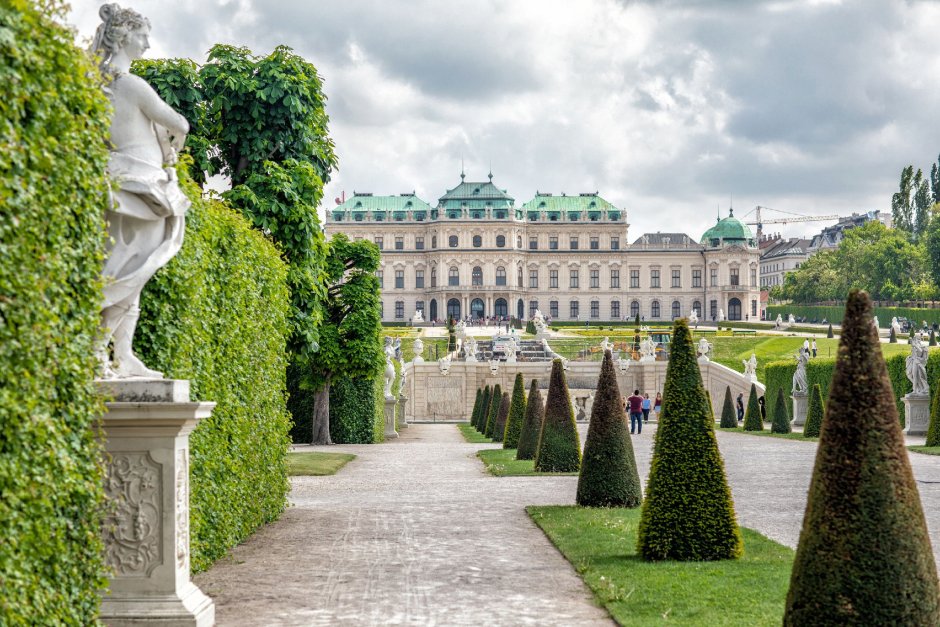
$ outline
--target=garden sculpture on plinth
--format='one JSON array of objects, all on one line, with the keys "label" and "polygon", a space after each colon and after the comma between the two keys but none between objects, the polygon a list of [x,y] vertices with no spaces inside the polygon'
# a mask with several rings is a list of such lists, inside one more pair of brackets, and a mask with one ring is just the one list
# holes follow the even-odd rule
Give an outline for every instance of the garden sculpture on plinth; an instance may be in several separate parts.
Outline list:
[{"label": "garden sculpture on plinth", "polygon": [[413,345],[413,363],[417,364],[424,362],[423,355],[424,346],[423,342],[421,338],[417,338]]},{"label": "garden sculpture on plinth", "polygon": [[911,338],[911,353],[906,360],[906,373],[913,386],[911,396],[928,396],[929,398],[930,393],[926,370],[926,364],[928,356],[928,348],[923,342],[920,334],[918,333]]},{"label": "garden sculpture on plinth", "polygon": [[709,360],[709,354],[711,350],[711,344],[704,337],[699,340],[698,345],[698,351],[699,361],[705,362]]},{"label": "garden sculpture on plinth", "polygon": [[744,373],[745,377],[747,377],[749,381],[753,382],[757,381],[756,369],[757,367],[757,361],[756,354],[753,352],[749,360],[743,360],[742,362],[744,366]]},{"label": "garden sculpture on plinth", "polygon": [[395,377],[394,359],[396,358],[396,348],[392,337],[386,335],[385,339],[384,350],[386,363],[384,373],[384,398],[387,400],[394,400],[395,396],[392,392],[392,387]]},{"label": "garden sculpture on plinth", "polygon": [[797,367],[792,379],[792,394],[797,395],[804,395],[808,394],[808,382],[806,369],[809,359],[809,352],[805,350],[801,347],[797,356]]}]

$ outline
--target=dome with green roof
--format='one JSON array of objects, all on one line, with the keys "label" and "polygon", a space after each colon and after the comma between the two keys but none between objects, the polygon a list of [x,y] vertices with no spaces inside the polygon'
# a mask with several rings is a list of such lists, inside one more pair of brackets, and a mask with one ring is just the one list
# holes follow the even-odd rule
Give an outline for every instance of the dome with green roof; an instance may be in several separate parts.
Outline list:
[{"label": "dome with green roof", "polygon": [[722,246],[728,244],[736,244],[754,248],[757,245],[751,230],[745,223],[733,216],[733,209],[729,211],[729,216],[719,220],[716,224],[705,232],[701,238],[701,242],[708,247],[713,247]]}]

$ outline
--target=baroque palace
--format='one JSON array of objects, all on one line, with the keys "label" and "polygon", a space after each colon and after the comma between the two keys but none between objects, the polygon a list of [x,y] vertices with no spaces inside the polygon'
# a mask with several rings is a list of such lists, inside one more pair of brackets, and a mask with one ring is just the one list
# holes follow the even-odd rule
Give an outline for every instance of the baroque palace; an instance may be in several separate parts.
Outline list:
[{"label": "baroque palace", "polygon": [[627,214],[594,193],[552,195],[540,192],[518,208],[514,198],[491,182],[468,182],[461,173],[461,182],[442,196],[434,207],[413,193],[389,196],[357,193],[326,213],[326,234],[344,233],[352,240],[373,240],[381,250],[382,320],[408,322],[419,309],[425,320],[507,317],[528,318],[538,309],[555,320],[615,321],[640,315],[645,321],[668,320],[698,312],[699,318],[741,320],[759,317],[759,247],[748,226],[730,214],[704,233],[700,243],[684,233],[646,233],[629,244]]}]

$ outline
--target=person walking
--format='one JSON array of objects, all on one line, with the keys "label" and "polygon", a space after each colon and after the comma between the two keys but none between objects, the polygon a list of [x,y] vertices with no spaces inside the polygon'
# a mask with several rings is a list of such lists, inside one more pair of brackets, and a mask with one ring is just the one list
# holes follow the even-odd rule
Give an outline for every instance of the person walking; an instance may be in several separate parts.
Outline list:
[{"label": "person walking", "polygon": [[642,407],[643,419],[645,423],[648,423],[649,415],[652,405],[650,398],[648,393],[644,393],[643,396]]},{"label": "person walking", "polygon": [[803,346],[803,350],[808,353],[810,352],[810,343],[808,338],[807,337],[804,341]]},{"label": "person walking", "polygon": [[766,422],[766,403],[765,398],[762,394],[758,399],[758,403],[762,422]]},{"label": "person walking", "polygon": [[659,420],[662,407],[662,393],[657,392],[653,405],[654,405],[654,409],[655,415],[657,421]]},{"label": "person walking", "polygon": [[631,434],[640,434],[642,430],[643,420],[642,404],[643,404],[643,397],[639,395],[639,390],[637,389],[627,400],[630,413],[630,418]]},{"label": "person walking", "polygon": [[740,392],[736,400],[737,414],[737,419],[739,423],[744,419],[745,409],[743,396],[743,392]]},{"label": "person walking", "polygon": [[815,338],[812,341],[811,346],[812,356],[814,359],[817,355],[817,344]]}]

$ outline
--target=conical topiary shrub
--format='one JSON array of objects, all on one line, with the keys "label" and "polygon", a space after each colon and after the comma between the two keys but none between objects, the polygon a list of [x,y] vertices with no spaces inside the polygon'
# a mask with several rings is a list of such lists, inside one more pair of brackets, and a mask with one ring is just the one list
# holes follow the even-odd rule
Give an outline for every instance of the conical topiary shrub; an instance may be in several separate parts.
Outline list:
[{"label": "conical topiary shrub", "polygon": [[553,359],[549,387],[534,465],[535,470],[541,472],[575,472],[579,470],[581,458],[580,443],[561,359]]},{"label": "conical topiary shrub", "polygon": [[804,425],[803,433],[804,437],[819,437],[824,409],[821,388],[819,384],[814,384],[810,398],[806,421]]},{"label": "conical topiary shrub", "polygon": [[482,390],[479,388],[477,388],[475,400],[471,413],[470,418],[470,424],[475,427],[477,420],[482,400]]},{"label": "conical topiary shrub", "polygon": [[503,444],[505,449],[517,449],[519,440],[525,416],[525,408],[526,404],[524,383],[522,374],[517,372],[514,384],[513,392],[511,397],[509,411],[503,435]]},{"label": "conical topiary shrub", "polygon": [[482,434],[485,430],[485,423],[487,419],[489,410],[491,389],[489,385],[487,385],[483,388],[481,400],[481,405],[479,409],[475,426],[478,432]]},{"label": "conical topiary shrub", "polygon": [[780,434],[791,433],[791,423],[787,404],[783,389],[778,387],[778,392],[773,412],[771,432]]},{"label": "conical topiary shrub", "polygon": [[491,394],[489,407],[483,433],[484,436],[492,439],[497,418],[502,393],[500,384],[495,384]]},{"label": "conical topiary shrub", "polygon": [[[940,391],[940,387],[934,387],[935,390],[931,405],[931,410],[930,419],[927,432],[925,445],[931,447],[940,446]],[[936,385],[940,386],[940,379]]]},{"label": "conical topiary shrub", "polygon": [[732,394],[729,386],[726,386],[726,390],[722,410],[720,425],[723,428],[737,428],[737,416],[732,399]]},{"label": "conical topiary shrub", "polygon": [[510,405],[510,396],[508,392],[503,392],[502,395],[493,430],[493,442],[502,442],[509,411]]},{"label": "conical topiary shrub", "polygon": [[712,421],[712,425],[714,426],[715,418],[710,391],[705,389],[706,402],[706,406],[707,412]]},{"label": "conical topiary shrub", "polygon": [[851,290],[846,304],[841,336],[798,546],[793,565],[783,624],[788,626],[819,625],[940,625],[940,590],[934,558],[918,491],[911,470],[887,369],[871,319],[871,302],[866,292]]},{"label": "conical topiary shrub", "polygon": [[630,435],[613,364],[612,353],[607,349],[604,357],[591,414],[578,483],[576,501],[578,505],[594,507],[638,507],[642,500],[640,482]]},{"label": "conical topiary shrub", "polygon": [[827,334],[827,338],[831,338],[830,339],[834,338],[834,332],[832,324],[830,323],[828,327]]},{"label": "conical topiary shrub", "polygon": [[517,460],[533,460],[536,455],[544,411],[544,407],[537,380],[533,379],[531,383],[526,403],[526,411],[517,451]]},{"label": "conical topiary shrub", "polygon": [[[897,343],[897,336],[894,328],[893,325],[890,329],[889,334],[889,343]],[[843,323],[843,330],[844,328],[844,321]]]},{"label": "conical topiary shrub", "polygon": [[705,393],[686,319],[680,319],[675,322],[663,393],[663,402],[638,532],[638,552],[644,560],[675,560],[686,561],[731,559],[741,556],[742,542],[711,418],[705,410]]},{"label": "conical topiary shrub", "polygon": [[764,427],[756,391],[756,385],[752,383],[749,395],[743,427],[744,431],[762,431]]},{"label": "conical topiary shrub", "polygon": [[931,329],[929,333],[929,339],[928,346],[937,346],[937,342],[936,335],[933,329]]}]

